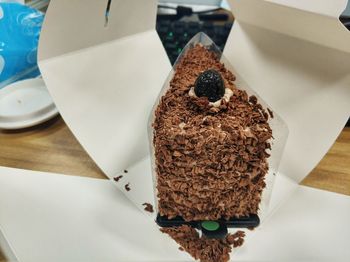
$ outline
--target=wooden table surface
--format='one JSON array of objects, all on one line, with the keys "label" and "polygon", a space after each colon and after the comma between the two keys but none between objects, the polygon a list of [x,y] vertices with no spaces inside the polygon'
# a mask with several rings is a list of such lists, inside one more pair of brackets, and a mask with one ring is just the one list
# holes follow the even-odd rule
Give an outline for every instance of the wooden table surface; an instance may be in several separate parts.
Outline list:
[{"label": "wooden table surface", "polygon": [[[85,152],[67,127],[61,117],[59,116],[44,124],[31,128],[18,131],[0,131],[0,166],[4,166],[18,168],[59,173],[70,175],[91,177],[105,179],[107,179],[102,172]],[[337,140],[327,154],[314,170],[303,180],[301,184],[308,186],[348,195],[350,195],[350,128],[344,128]],[[0,262],[5,262],[5,260],[0,253]]]}]

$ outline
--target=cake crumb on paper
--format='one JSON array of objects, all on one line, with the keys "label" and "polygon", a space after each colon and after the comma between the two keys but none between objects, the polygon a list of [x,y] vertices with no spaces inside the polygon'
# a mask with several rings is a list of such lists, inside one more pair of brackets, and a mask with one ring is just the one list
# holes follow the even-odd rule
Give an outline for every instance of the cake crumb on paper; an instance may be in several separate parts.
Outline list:
[{"label": "cake crumb on paper", "polygon": [[114,181],[118,182],[123,176],[121,175],[113,178],[114,180]]},{"label": "cake crumb on paper", "polygon": [[151,204],[147,203],[143,203],[142,205],[144,206],[144,210],[148,212],[153,213],[154,211],[153,206]]},{"label": "cake crumb on paper", "polygon": [[273,111],[268,108],[267,109],[267,110],[271,118],[275,118],[274,117]]},{"label": "cake crumb on paper", "polygon": [[242,231],[238,231],[233,234],[229,234],[223,239],[210,239],[204,236],[200,237],[198,232],[193,228],[187,225],[183,225],[178,227],[162,228],[161,227],[160,231],[167,234],[172,238],[180,245],[179,250],[188,252],[195,260],[199,260],[202,262],[226,262],[230,260],[230,255],[229,255],[233,248],[238,247],[242,245],[244,241],[245,233]]}]

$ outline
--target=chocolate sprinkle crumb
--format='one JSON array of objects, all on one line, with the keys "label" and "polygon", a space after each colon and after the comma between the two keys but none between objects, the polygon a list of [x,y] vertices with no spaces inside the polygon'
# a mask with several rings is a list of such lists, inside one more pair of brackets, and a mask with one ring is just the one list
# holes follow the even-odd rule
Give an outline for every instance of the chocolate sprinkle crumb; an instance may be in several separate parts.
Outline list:
[{"label": "chocolate sprinkle crumb", "polygon": [[275,117],[274,116],[273,111],[268,108],[267,109],[267,110],[271,118]]},{"label": "chocolate sprinkle crumb", "polygon": [[255,103],[256,105],[258,101],[256,96],[255,95],[251,95],[253,96],[250,96],[248,101],[253,104],[255,105]]},{"label": "chocolate sprinkle crumb", "polygon": [[118,182],[123,176],[121,175],[113,178],[114,180],[114,181]]},{"label": "chocolate sprinkle crumb", "polygon": [[144,209],[146,211],[152,213],[154,212],[153,206],[151,204],[147,203],[144,203],[141,205],[145,206]]},{"label": "chocolate sprinkle crumb", "polygon": [[243,231],[237,231],[237,232],[233,234],[229,234],[227,235],[226,240],[229,244],[233,245],[233,247],[237,247],[242,246],[244,242],[245,232]]},{"label": "chocolate sprinkle crumb", "polygon": [[233,234],[228,234],[225,239],[210,239],[204,236],[204,235],[200,237],[198,232],[193,228],[187,225],[183,225],[178,227],[165,228],[161,228],[160,231],[167,234],[171,237],[180,245],[180,250],[184,250],[190,254],[194,259],[198,259],[202,262],[227,262],[230,258],[229,254],[232,250],[232,248],[237,247],[243,244],[245,235],[243,231],[238,231]]},{"label": "chocolate sprinkle crumb", "polygon": [[248,230],[253,231],[255,228],[256,227],[247,227]]},{"label": "chocolate sprinkle crumb", "polygon": [[[153,140],[155,155],[158,206],[160,215],[167,216],[169,220],[179,215],[186,221],[216,220],[247,216],[258,212],[262,192],[265,187],[265,177],[268,171],[268,151],[271,147],[272,131],[268,121],[268,114],[255,96],[250,96],[243,90],[237,88],[234,83],[235,77],[219,60],[215,53],[210,51],[201,45],[196,45],[186,52],[177,65],[169,88],[161,98],[155,112]],[[228,102],[222,100],[219,108],[211,106],[206,98],[198,98],[188,95],[200,73],[211,68],[220,73],[226,87],[233,93]]]},{"label": "chocolate sprinkle crumb", "polygon": [[126,191],[130,191],[131,190],[130,185],[130,183],[128,183],[124,186]]},{"label": "chocolate sprinkle crumb", "polygon": [[128,173],[128,170],[124,170],[124,173]]}]

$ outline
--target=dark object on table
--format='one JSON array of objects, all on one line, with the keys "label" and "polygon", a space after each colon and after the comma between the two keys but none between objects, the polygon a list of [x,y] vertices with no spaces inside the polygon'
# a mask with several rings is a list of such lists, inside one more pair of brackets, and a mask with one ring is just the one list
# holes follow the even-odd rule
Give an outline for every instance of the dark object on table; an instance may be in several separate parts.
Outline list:
[{"label": "dark object on table", "polygon": [[[224,220],[220,221],[225,223],[228,227],[241,228],[249,228],[247,227],[253,228],[258,226],[260,222],[258,215],[254,214],[252,214],[248,217],[232,218],[228,220]],[[180,217],[176,217],[172,219],[168,219],[168,218],[159,214],[158,213],[156,220],[157,224],[162,227],[166,227],[179,226],[184,224],[199,228],[199,221],[195,221],[187,222],[182,218]]]},{"label": "dark object on table", "polygon": [[[186,222],[182,217],[177,217],[169,220],[166,216],[162,216],[158,214],[156,219],[156,223],[161,227],[178,227],[183,225],[187,225],[196,228],[201,229],[203,234],[210,238],[215,238],[222,237],[226,236],[227,232],[227,228],[254,228],[260,224],[260,220],[257,214],[252,214],[248,217],[232,218],[228,220],[206,221],[196,221]],[[220,227],[215,228],[216,223]]]},{"label": "dark object on table", "polygon": [[[157,20],[156,29],[166,51],[170,61],[173,65],[182,50],[192,37],[199,32],[203,32],[207,34],[222,51],[223,50],[232,27],[232,21],[228,21],[229,17],[226,13],[219,13],[220,9],[216,9],[200,12],[193,12],[192,9],[184,9],[181,7],[177,7],[176,11],[181,13],[171,15],[167,14],[157,14]],[[185,19],[187,18],[192,18],[191,21]]]},{"label": "dark object on table", "polygon": [[350,31],[350,16],[342,15],[344,16],[340,16],[339,20],[340,18],[340,20],[349,31]]}]

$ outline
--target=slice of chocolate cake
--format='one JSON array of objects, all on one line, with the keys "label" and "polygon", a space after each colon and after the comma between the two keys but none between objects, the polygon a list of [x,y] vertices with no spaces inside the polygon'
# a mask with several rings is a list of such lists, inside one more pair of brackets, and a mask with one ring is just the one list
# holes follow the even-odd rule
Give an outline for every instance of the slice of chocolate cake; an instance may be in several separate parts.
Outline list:
[{"label": "slice of chocolate cake", "polygon": [[235,77],[219,60],[216,53],[199,44],[190,48],[180,59],[175,69],[175,73],[166,92],[160,99],[159,103],[154,112],[153,134],[158,212],[170,219],[180,215],[185,221],[228,219],[234,217],[247,216],[258,212],[262,192],[265,186],[265,177],[268,171],[268,156],[267,149],[271,149],[270,141],[272,137],[272,131],[268,122],[269,115],[255,96],[250,96],[243,90],[237,89],[234,83]]}]

